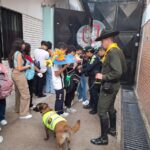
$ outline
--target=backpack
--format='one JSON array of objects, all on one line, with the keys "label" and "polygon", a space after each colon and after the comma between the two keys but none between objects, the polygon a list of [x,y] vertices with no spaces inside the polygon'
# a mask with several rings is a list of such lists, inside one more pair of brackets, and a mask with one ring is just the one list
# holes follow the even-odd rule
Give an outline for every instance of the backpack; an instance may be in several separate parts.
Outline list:
[{"label": "backpack", "polygon": [[26,70],[25,72],[25,76],[27,80],[32,80],[34,78],[35,74],[34,64],[29,62],[28,60],[27,63],[28,64],[32,67],[31,68]]},{"label": "backpack", "polygon": [[1,64],[0,65],[0,99],[3,99],[7,97],[11,94],[13,86],[13,84],[12,80],[9,79],[5,71],[5,67]]},{"label": "backpack", "polygon": [[68,71],[64,79],[64,86],[65,88],[68,92],[72,90],[74,85],[74,84],[78,84],[80,81],[80,76],[75,72],[77,71],[73,69],[73,71],[72,69],[69,73]]}]

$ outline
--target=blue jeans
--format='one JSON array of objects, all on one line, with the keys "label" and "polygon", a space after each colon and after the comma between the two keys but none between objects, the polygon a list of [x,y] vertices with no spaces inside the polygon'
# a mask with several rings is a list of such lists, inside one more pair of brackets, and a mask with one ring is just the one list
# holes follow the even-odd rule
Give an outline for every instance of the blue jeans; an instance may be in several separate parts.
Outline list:
[{"label": "blue jeans", "polygon": [[1,99],[0,102],[0,121],[1,121],[5,119],[5,115],[6,103],[6,99]]},{"label": "blue jeans", "polygon": [[85,75],[82,75],[81,77],[79,86],[77,91],[78,93],[78,99],[83,99],[83,101],[86,101],[87,99],[87,88],[86,79]]},{"label": "blue jeans", "polygon": [[55,93],[55,91],[53,87],[52,78],[52,71],[50,67],[48,67],[46,74],[46,82],[44,90],[46,93]]}]

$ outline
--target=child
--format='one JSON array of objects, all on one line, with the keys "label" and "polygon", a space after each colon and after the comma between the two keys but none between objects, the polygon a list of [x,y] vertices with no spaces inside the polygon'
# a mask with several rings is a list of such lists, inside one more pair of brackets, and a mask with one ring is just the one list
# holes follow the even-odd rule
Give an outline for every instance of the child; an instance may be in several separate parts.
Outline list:
[{"label": "child", "polygon": [[35,66],[33,60],[30,55],[31,49],[31,45],[29,43],[25,43],[24,56],[26,63],[26,65],[30,65],[31,66],[30,70],[30,74],[28,73],[27,75],[27,71],[29,71],[28,69],[26,72],[26,78],[28,83],[30,95],[30,106],[29,104],[30,109],[34,109],[35,105],[34,106],[32,102],[33,94],[33,87],[34,83],[35,71],[38,73],[41,73],[39,69]]},{"label": "child", "polygon": [[[80,82],[77,90],[78,94],[78,100],[80,103],[81,101],[84,106],[85,106],[89,104],[89,102],[87,94],[87,76],[86,78],[85,74],[82,74],[80,78]],[[82,47],[78,46],[76,50],[76,54],[79,58],[81,60],[79,64],[80,64],[80,68],[83,64],[83,66],[86,66],[87,62],[87,61],[84,56],[83,49]]]},{"label": "child", "polygon": [[[65,66],[59,65],[54,64],[52,67],[52,76],[53,84],[56,95],[55,107],[55,111],[57,111],[57,113],[64,117],[67,117],[69,114],[68,113],[63,111],[64,95],[64,84],[63,73],[66,69],[69,66],[67,65],[63,65]],[[60,50],[65,53],[67,49],[67,47],[65,43],[59,43],[58,46],[59,50]]]},{"label": "child", "polygon": [[[80,80],[80,74],[77,69],[78,64],[74,63],[75,64],[71,64],[66,70],[65,73],[66,91],[65,101],[65,105],[67,108],[67,112],[70,113],[70,112],[72,113],[76,112],[76,109],[72,108],[71,105],[72,102],[74,98],[76,90],[77,90],[77,87]],[[76,48],[73,46],[69,46],[67,53],[67,54],[74,55],[76,54]]]}]

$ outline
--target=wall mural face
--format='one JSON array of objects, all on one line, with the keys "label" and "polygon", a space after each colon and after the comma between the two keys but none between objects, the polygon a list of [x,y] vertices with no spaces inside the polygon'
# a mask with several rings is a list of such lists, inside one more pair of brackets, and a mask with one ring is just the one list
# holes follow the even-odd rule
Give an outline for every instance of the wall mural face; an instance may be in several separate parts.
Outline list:
[{"label": "wall mural face", "polygon": [[104,28],[105,30],[105,25],[101,22],[98,20],[93,20],[93,22],[92,29],[89,25],[85,25],[81,27],[80,28],[77,33],[77,38],[76,36],[77,40],[76,38],[78,45],[79,45],[83,47],[89,46],[90,45],[96,48],[100,46],[101,46],[101,42],[95,42],[95,39],[100,36],[101,33]]},{"label": "wall mural face", "polygon": [[132,85],[134,84],[134,80],[137,61],[138,48],[140,39],[140,34],[141,24],[144,6],[144,1],[134,0],[86,0],[82,0],[83,4],[84,7],[85,5],[85,10],[88,15],[94,19],[101,21],[105,26],[107,30],[119,30],[120,32],[119,36],[117,36],[115,40],[123,51],[125,55],[127,64],[128,65],[128,69],[127,73],[122,76],[122,83],[128,85]]},{"label": "wall mural face", "polygon": [[[80,45],[83,47],[90,45],[96,48],[102,44],[99,42],[95,42],[96,37],[100,36],[102,30],[105,28],[108,30],[120,30],[120,35],[115,39],[123,51],[125,55],[128,68],[127,74],[123,75],[122,79],[122,83],[128,85],[134,85],[134,79],[137,61],[138,48],[140,37],[140,31],[144,5],[144,1],[132,0],[103,0],[96,1],[94,0],[82,0],[84,4],[85,8],[85,12],[74,11],[61,9],[55,9],[55,17],[54,15],[55,22],[54,27],[55,25],[55,45],[61,41],[68,43],[66,44]],[[91,19],[93,21],[91,24]]]}]

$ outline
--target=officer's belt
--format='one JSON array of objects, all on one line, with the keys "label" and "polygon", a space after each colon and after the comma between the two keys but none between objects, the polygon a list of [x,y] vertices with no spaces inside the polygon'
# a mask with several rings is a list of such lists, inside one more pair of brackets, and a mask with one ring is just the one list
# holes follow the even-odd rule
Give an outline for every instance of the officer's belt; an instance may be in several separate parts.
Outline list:
[{"label": "officer's belt", "polygon": [[120,79],[115,79],[113,80],[108,80],[101,82],[103,83],[108,82],[112,83],[116,83],[120,82]]}]

